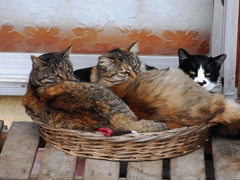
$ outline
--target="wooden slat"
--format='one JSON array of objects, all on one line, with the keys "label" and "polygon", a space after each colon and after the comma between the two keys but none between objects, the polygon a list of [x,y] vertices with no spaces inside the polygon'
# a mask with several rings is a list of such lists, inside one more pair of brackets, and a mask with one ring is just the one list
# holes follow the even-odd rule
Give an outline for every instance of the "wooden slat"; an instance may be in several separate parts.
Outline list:
[{"label": "wooden slat", "polygon": [[18,180],[29,179],[34,160],[36,154],[39,141],[38,128],[38,127],[35,123],[31,122],[13,122],[8,134],[8,135],[3,147],[2,152],[0,155],[0,179],[13,179]]},{"label": "wooden slat", "polygon": [[238,140],[226,139],[218,137],[213,137],[212,142],[212,149],[214,165],[215,177],[216,180],[224,180],[228,179],[235,180],[239,180],[240,178],[240,141]]},{"label": "wooden slat", "polygon": [[4,125],[4,121],[2,120],[0,120],[0,154],[4,143],[4,140],[2,132]]},{"label": "wooden slat", "polygon": [[4,126],[4,121],[2,120],[0,120],[0,133],[1,133]]},{"label": "wooden slat", "polygon": [[130,162],[128,163],[127,174],[127,179],[130,180],[158,180],[162,179],[162,173],[163,161],[161,160],[157,161],[152,161],[134,162]]},{"label": "wooden slat", "polygon": [[57,149],[53,147],[49,144],[47,144],[44,153],[42,161],[42,165],[41,165],[39,174],[38,179],[45,180],[50,180],[48,179],[57,180],[70,180],[74,179],[76,169],[77,161],[77,157],[66,153]]},{"label": "wooden slat", "polygon": [[84,180],[118,180],[119,178],[120,167],[120,163],[118,162],[109,161],[101,160],[90,159],[86,159],[84,172],[83,177]]},{"label": "wooden slat", "polygon": [[187,180],[205,180],[206,178],[205,168],[204,155],[204,149],[202,148],[199,149],[189,154],[175,158],[171,159],[170,162],[170,175],[172,180],[178,180],[182,179]]}]

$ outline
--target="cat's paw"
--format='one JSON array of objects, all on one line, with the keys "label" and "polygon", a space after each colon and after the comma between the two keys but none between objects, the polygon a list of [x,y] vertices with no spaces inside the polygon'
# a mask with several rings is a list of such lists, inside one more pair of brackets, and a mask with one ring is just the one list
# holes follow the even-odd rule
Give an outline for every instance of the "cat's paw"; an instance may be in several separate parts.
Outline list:
[{"label": "cat's paw", "polygon": [[131,131],[132,134],[138,134],[138,132],[136,131]]},{"label": "cat's paw", "polygon": [[152,132],[158,132],[168,130],[168,128],[166,124],[164,123],[157,122],[150,120],[139,120],[141,121],[136,121],[131,125],[134,125],[134,127],[132,127],[132,131],[133,130],[139,133]]},{"label": "cat's paw", "polygon": [[145,126],[146,131],[149,132],[158,132],[168,130],[168,128],[166,124],[164,123],[157,122],[153,121],[149,121],[151,122],[149,123]]}]

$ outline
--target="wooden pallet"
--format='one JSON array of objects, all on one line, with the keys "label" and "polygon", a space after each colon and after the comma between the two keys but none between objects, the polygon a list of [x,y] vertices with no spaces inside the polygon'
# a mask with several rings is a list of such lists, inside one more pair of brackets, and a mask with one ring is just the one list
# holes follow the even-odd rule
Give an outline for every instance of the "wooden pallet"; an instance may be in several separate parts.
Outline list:
[{"label": "wooden pallet", "polygon": [[[54,180],[78,180],[80,179],[89,180],[157,180],[162,179],[183,180],[203,180],[207,179],[226,180],[230,179],[239,180],[240,178],[240,140],[230,140],[217,137],[213,137],[210,145],[207,149],[202,148],[190,154],[183,156],[167,160],[132,162],[117,162],[92,159],[86,159],[84,169],[82,176],[76,176],[76,168],[78,164],[78,158],[53,148],[50,144],[46,144],[39,173],[33,177],[32,171],[36,157],[40,144],[40,138],[38,134],[38,126],[32,122],[13,122],[13,123],[9,130],[0,155],[0,179],[7,179],[21,180],[25,179]],[[3,126],[3,121],[0,121],[0,132]]]}]

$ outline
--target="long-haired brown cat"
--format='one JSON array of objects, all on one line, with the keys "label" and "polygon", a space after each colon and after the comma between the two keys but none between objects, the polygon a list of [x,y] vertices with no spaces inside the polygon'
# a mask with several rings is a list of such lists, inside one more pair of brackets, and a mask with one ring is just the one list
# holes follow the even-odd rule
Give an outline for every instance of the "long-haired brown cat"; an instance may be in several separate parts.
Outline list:
[{"label": "long-haired brown cat", "polygon": [[[208,122],[217,123],[221,124],[217,127],[217,131],[222,135],[235,136],[240,134],[240,105],[231,100],[226,99],[223,95],[216,93],[209,93],[201,87],[186,75],[182,71],[178,69],[171,68],[167,70],[154,70],[141,73],[136,72],[130,63],[119,56],[111,55],[111,53],[106,53],[99,57],[98,65],[93,70],[90,78],[92,82],[100,84],[107,87],[120,97],[140,119],[150,119],[159,122],[165,123],[171,129],[184,126],[196,125]],[[127,50],[125,50],[125,54],[127,54]]]},{"label": "long-haired brown cat", "polygon": [[29,77],[29,81],[27,91],[22,101],[25,108],[46,123],[59,128],[79,129],[86,131],[93,131],[101,127],[107,127],[116,130],[112,132],[117,132],[117,130],[122,130],[127,132],[131,131],[144,132],[160,131],[168,129],[165,124],[147,120],[139,120],[135,115],[122,100],[109,90],[101,85],[83,82],[77,82],[75,78],[74,78],[72,65],[69,59],[69,53],[72,47],[70,47],[62,52],[44,54],[38,57],[31,56],[32,64],[32,70]]}]

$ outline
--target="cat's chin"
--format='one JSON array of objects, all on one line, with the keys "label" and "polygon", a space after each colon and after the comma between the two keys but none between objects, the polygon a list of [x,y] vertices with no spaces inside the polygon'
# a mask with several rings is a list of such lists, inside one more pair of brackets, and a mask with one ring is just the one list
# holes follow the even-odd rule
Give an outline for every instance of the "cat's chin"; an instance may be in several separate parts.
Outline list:
[{"label": "cat's chin", "polygon": [[210,91],[214,89],[216,85],[215,83],[209,83],[203,86],[202,87],[208,91]]}]

